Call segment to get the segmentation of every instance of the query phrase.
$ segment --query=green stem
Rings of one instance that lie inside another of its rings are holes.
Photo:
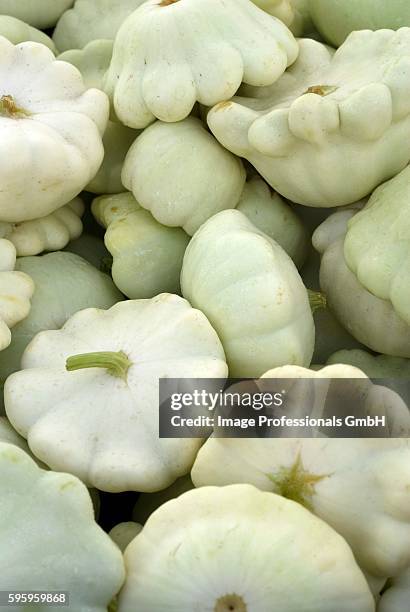
[[[326,295],[319,291],[315,291],[307,289],[310,306],[313,314],[320,309],[325,309],[327,306],[327,302]]]
[[[128,371],[132,363],[123,351],[117,352],[96,352],[81,354],[69,357],[66,362],[66,368],[68,371],[72,371],[89,368],[103,368],[107,370],[110,375],[126,380]]]
[[[3,116],[11,118],[17,118],[26,117],[30,114],[23,109],[18,107],[15,102],[13,96],[9,95],[3,95],[0,99],[0,116]]]

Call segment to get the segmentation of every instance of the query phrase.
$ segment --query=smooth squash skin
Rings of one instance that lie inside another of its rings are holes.
[[[3,36],[15,45],[27,41],[31,41],[41,43],[48,47],[51,51],[56,52],[55,46],[52,40],[43,32],[14,17],[7,15],[0,15],[0,36]]]
[[[345,541],[332,529],[299,504],[274,494],[260,491],[247,483],[222,487],[206,486],[187,492],[163,505],[152,514],[141,532],[127,547],[124,557],[127,570],[127,578],[119,597],[119,612],[179,610],[177,612],[191,612],[196,609],[217,612],[264,612],[276,610],[283,612],[337,612],[374,612],[374,601],[366,581]]]
[[[375,30],[386,28],[396,30],[401,27],[410,25],[410,3],[406,0],[309,0],[309,6],[311,17],[316,27],[325,40],[336,47],[340,46],[351,32],[364,29]]]
[[[2,567],[0,579],[0,589],[5,590],[11,586],[17,591],[69,591],[69,607],[74,610],[92,612],[105,612],[110,601],[120,588],[125,578],[123,559],[119,549],[95,521],[93,505],[89,493],[81,481],[70,474],[41,470],[26,453],[15,445],[0,442],[0,493],[2,510],[0,517],[0,560]],[[23,605],[15,609],[21,612],[28,607]],[[11,553],[14,562],[10,563]]]
[[[41,29],[48,28],[54,26],[61,15],[69,8],[73,5],[75,0],[0,0],[0,14],[7,15],[17,18],[31,25]]]

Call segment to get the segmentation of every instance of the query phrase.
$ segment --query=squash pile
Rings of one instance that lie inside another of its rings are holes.
[[[73,612],[408,612],[410,608],[410,411],[410,203],[410,3],[405,0],[0,0],[0,607],[45,612],[53,602]],[[313,401],[316,416],[328,412],[331,382],[349,378],[349,390],[342,402],[348,414],[384,415],[386,437],[301,437],[296,427],[279,438],[222,438],[210,429],[207,437],[159,437],[159,380],[178,379],[181,391],[192,391],[192,379],[224,380],[253,378],[257,389],[270,379],[289,380],[293,407],[299,415]],[[303,383],[314,382],[324,392],[311,400]]]

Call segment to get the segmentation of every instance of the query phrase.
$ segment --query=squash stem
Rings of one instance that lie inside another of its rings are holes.
[[[72,371],[90,368],[105,368],[110,375],[126,380],[128,371],[132,363],[123,351],[117,352],[94,352],[76,355],[68,358],[66,362],[66,367],[67,371]]]
[[[18,107],[12,95],[3,95],[0,99],[0,116],[11,118],[16,118],[27,117],[29,114],[23,109]]]
[[[307,289],[310,306],[313,314],[320,309],[325,309],[327,306],[327,302],[326,295],[319,291],[315,291]]]

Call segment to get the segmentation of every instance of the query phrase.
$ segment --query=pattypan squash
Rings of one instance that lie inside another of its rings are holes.
[[[308,4],[309,0],[252,0],[253,3],[263,10],[285,23],[295,36],[300,36],[305,32],[309,32],[314,29],[310,17]]]
[[[31,41],[43,44],[48,47],[51,51],[55,52],[56,50],[52,39],[43,32],[14,17],[0,14],[0,36],[3,36],[15,45],[27,41]]]
[[[297,42],[284,24],[259,9],[248,0],[147,0],[124,21],[116,37],[111,65],[106,78],[105,89],[112,99],[117,117],[126,125],[136,128],[144,128],[156,118],[169,122],[179,121],[188,116],[197,101],[206,106],[213,105],[234,95],[242,82],[260,86],[273,84],[297,57],[298,51]]]
[[[161,491],[153,493],[144,493],[140,494],[133,510],[133,520],[140,524],[144,524],[155,510],[167,502],[178,497],[184,493],[194,488],[192,481],[189,475],[186,475],[179,478],[169,487]]]
[[[307,231],[299,218],[292,208],[276,193],[271,191],[268,185],[260,177],[254,177],[246,183],[238,204],[236,208],[245,215],[259,229],[276,241],[287,253],[292,259],[298,268],[302,266],[307,256],[310,239]]]
[[[65,251],[76,254],[90,263],[99,270],[107,273],[110,271],[112,263],[112,259],[101,238],[91,234],[83,233],[79,238],[69,243],[65,249]]]
[[[369,29],[376,30],[390,28],[395,30],[402,26],[410,26],[410,4],[407,0],[309,0],[310,13],[316,27],[324,38],[334,45],[339,47],[352,31]]]
[[[118,548],[95,522],[93,506],[87,488],[74,476],[41,470],[25,452],[13,445],[0,443],[0,564],[2,568],[0,576],[0,590],[68,591],[69,595],[69,609],[84,612],[105,612],[110,601],[122,585],[125,576],[121,553]],[[51,604],[30,606],[23,604],[14,607],[15,612],[23,612],[32,607],[40,612],[46,612]]]
[[[74,0],[0,0],[0,14],[9,15],[19,19],[29,24],[38,28],[47,28],[55,25],[61,15],[74,4]]]
[[[14,47],[7,39],[0,37],[0,70],[3,76],[0,92],[0,125],[2,161],[0,169],[0,221],[17,222],[35,219],[47,215],[68,202],[80,192],[96,173],[103,159],[102,135],[108,119],[109,106],[106,94],[96,89],[86,89],[81,76],[77,69],[65,62],[56,61],[52,52],[46,46],[28,41]]]
[[[0,381],[6,379],[8,375],[20,368],[21,357],[26,347],[35,335],[40,331],[60,328],[72,314],[87,307],[109,308],[123,298],[114,285],[110,277],[97,270],[90,264],[79,256],[69,253],[58,252],[42,256],[21,258],[17,260],[16,270],[15,274],[31,278],[35,284],[35,289],[30,312],[25,320],[13,327],[13,340],[11,346],[0,353]]]
[[[0,239],[0,351],[3,351],[11,343],[11,335],[10,328],[14,326],[28,315],[31,307],[30,300],[34,292],[34,283],[30,276],[20,271],[15,271],[16,257],[16,250],[13,244],[9,241],[4,239]]]
[[[126,549],[129,543],[140,533],[142,529],[142,525],[132,521],[129,521],[118,524],[110,530],[109,535],[122,552]]]
[[[314,247],[321,253],[320,284],[322,290],[326,296],[327,305],[339,321],[356,340],[376,352],[397,357],[410,358],[410,325],[397,314],[390,301],[375,296],[364,287],[346,264],[344,253],[344,242],[349,222],[357,213],[354,209],[337,211],[317,228],[312,239]]]
[[[58,209],[49,215],[34,220],[17,223],[10,223],[0,222],[0,237],[5,238],[14,244],[18,256],[29,256],[36,255],[45,251],[57,251],[64,248],[70,240],[74,240],[80,236],[83,228],[81,218],[84,212],[84,205],[81,199],[77,197],[68,204]]]
[[[221,210],[235,207],[239,201],[246,177],[245,171],[241,161],[223,148],[205,128],[200,120],[191,117],[174,124],[156,122],[140,135],[130,149],[125,161],[122,174],[122,181],[125,187],[132,192],[139,204],[150,211],[156,220],[165,225],[182,227],[190,236],[210,217]]]
[[[237,483],[249,483],[262,490],[274,492],[299,503],[330,525],[348,542],[361,568],[377,580],[400,573],[410,564],[410,440],[403,438],[260,438],[224,438],[210,437],[200,450],[192,471],[193,482],[198,487],[211,485],[222,486]]]
[[[14,430],[9,422],[6,417],[0,416],[0,444],[6,443],[14,445],[20,448],[26,452],[30,453],[26,440],[22,437]]]
[[[77,313],[68,320],[61,330],[40,332],[32,341],[23,355],[21,371],[11,375],[5,383],[5,408],[12,425],[26,438],[33,453],[52,468],[73,473],[89,486],[111,492],[131,490],[146,492],[160,490],[190,470],[201,442],[197,439],[158,439],[158,405],[159,377],[224,378],[227,373],[223,350],[215,331],[202,313],[193,309],[181,296],[162,294],[150,300],[139,300],[120,302],[107,311],[90,308]]]
[[[284,612],[374,612],[374,601],[363,575],[359,569],[346,542],[331,528],[297,503],[245,484],[222,487],[205,487],[190,491],[160,507],[149,519],[142,531],[129,545],[124,554],[127,578],[119,597],[119,612],[179,610],[177,612],[191,612],[195,610],[221,612],[265,612],[273,610]]]
[[[94,194],[116,193],[124,190],[121,180],[121,172],[126,155],[131,145],[140,133],[117,122],[109,120],[103,137],[104,153],[103,162],[94,178],[86,185],[86,190]],[[112,57],[113,41],[109,40],[94,40],[81,49],[75,49],[62,53],[57,59],[68,62],[79,68],[86,86],[92,88],[103,89],[103,78],[109,66]]]
[[[54,30],[53,39],[57,48],[61,51],[73,49],[80,49],[86,46],[89,42],[100,39],[114,40],[117,32],[124,20],[142,4],[144,0],[76,0],[73,7],[62,15]]]
[[[308,366],[311,360],[314,344],[314,325],[307,291],[292,260],[274,240],[256,228],[240,211],[230,210],[219,213],[207,221],[194,236],[188,246],[184,257],[181,279],[182,294],[192,305],[204,312],[216,330],[223,344],[231,377],[253,377],[261,375],[268,368],[289,363]]]
[[[348,364],[358,368],[371,378],[379,378],[396,379],[401,378],[410,379],[410,359],[398,358],[385,355],[373,355],[363,350],[357,349],[351,350],[340,350],[331,355],[327,360],[327,364]]]
[[[377,612],[404,612],[408,607],[410,599],[410,567],[396,577],[390,579],[385,590],[384,590],[377,608]]]
[[[312,359],[312,363],[317,364],[324,364],[330,356],[337,351],[343,349],[354,349],[363,347],[341,324],[327,305],[327,300],[325,295],[320,292],[319,272],[320,268],[320,256],[316,251],[312,250],[305,265],[303,267],[300,273],[305,286],[313,292],[312,296],[316,298],[317,308],[313,308],[313,315],[315,327],[315,346]]]
[[[207,115],[208,124],[216,137],[227,149],[249,160],[273,188],[292,201],[305,205],[319,207],[331,207],[349,204],[366,196],[381,182],[395,175],[406,166],[410,159],[410,149],[405,145],[410,138],[410,67],[410,28],[403,28],[396,32],[387,30],[354,32],[334,54],[324,45],[311,39],[301,39],[298,59],[272,87],[258,89],[247,97],[239,97],[216,105]]]
[[[92,211],[97,221],[107,229],[105,236],[105,244],[113,259],[111,274],[117,287],[129,298],[151,298],[163,292],[180,293],[180,276],[183,257],[190,237],[180,228],[168,227],[157,222],[149,212],[141,207],[131,193],[123,193],[112,196],[104,196],[94,199],[92,206]]]
[[[346,263],[362,285],[370,292],[379,298],[390,301],[396,313],[410,326],[410,165],[398,175],[375,190],[364,208],[350,219],[344,243],[344,255]]]

